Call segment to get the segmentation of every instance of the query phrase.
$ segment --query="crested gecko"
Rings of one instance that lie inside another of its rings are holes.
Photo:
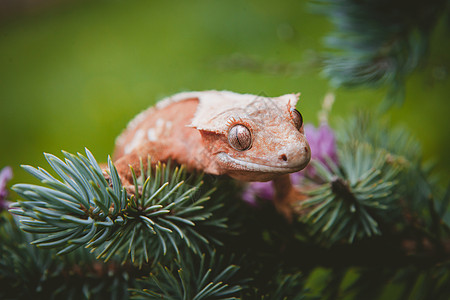
[[[136,116],[116,140],[113,160],[125,187],[133,183],[129,165],[139,172],[141,159],[145,164],[147,156],[151,156],[151,163],[170,160],[186,165],[188,170],[197,170],[216,175],[227,175],[240,181],[266,181],[273,180],[276,198],[274,203],[278,210],[289,218],[291,213],[290,202],[301,200],[304,196],[292,186],[289,173],[296,172],[305,168],[311,157],[310,149],[304,133],[302,116],[295,107],[300,94],[289,94],[274,98],[223,91],[203,91],[199,92],[183,92],[164,99]]]

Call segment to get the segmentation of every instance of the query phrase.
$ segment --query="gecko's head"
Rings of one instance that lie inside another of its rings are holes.
[[[302,115],[295,109],[295,105],[298,100],[298,95],[290,94],[275,98],[270,98],[251,95],[241,95],[221,92],[222,104],[214,106],[214,101],[205,101],[205,105],[201,103],[192,123],[201,133],[208,152],[214,159],[220,172],[227,174],[236,179],[248,181],[269,181],[282,174],[293,173],[305,168],[310,160],[311,155],[309,146],[304,134]]]

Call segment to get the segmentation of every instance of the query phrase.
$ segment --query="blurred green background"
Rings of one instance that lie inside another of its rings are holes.
[[[317,123],[317,112],[326,93],[332,90],[327,80],[320,76],[321,67],[320,58],[323,38],[332,28],[327,19],[309,12],[307,1],[236,1],[151,1],[147,0],[119,1],[63,1],[43,2],[39,5],[16,7],[5,5],[8,0],[0,0],[4,2],[0,26],[0,166],[11,165],[16,173],[13,182],[30,181],[31,177],[19,168],[20,164],[40,165],[48,169],[42,153],[48,152],[60,155],[60,149],[76,152],[88,147],[99,160],[106,160],[108,154],[112,153],[115,138],[134,115],[161,98],[181,91],[214,89],[274,96],[294,92],[303,93],[299,107],[307,122]],[[394,123],[407,126],[422,143],[426,159],[435,159],[440,170],[449,178],[450,154],[450,106],[448,102],[449,88],[450,44],[444,22],[440,22],[434,33],[429,58],[425,67],[411,76],[407,83],[407,99],[402,107],[391,110],[389,114]],[[384,96],[385,90],[337,90],[331,120],[332,124],[340,118],[347,118],[359,108],[375,109]]]

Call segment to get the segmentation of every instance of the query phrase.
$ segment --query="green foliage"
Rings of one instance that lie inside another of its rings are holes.
[[[439,239],[447,233],[448,223],[449,188],[445,192],[431,175],[431,169],[423,165],[419,143],[403,128],[394,128],[388,123],[367,113],[360,113],[344,121],[337,132],[338,145],[338,163],[328,160],[326,165],[316,160],[311,163],[317,171],[317,176],[303,183],[303,188],[309,189],[310,198],[299,205],[299,210],[307,212],[299,219],[310,226],[310,234],[326,246],[339,242],[351,243],[371,236],[383,234],[384,230],[392,233],[393,227],[402,228],[414,227],[414,231],[419,229],[425,230],[432,239]]]
[[[311,209],[302,220],[312,225],[312,234],[320,233],[319,238],[328,245],[344,239],[351,243],[356,239],[381,234],[378,220],[382,219],[386,220],[391,218],[396,209],[395,205],[392,205],[396,198],[394,189],[396,185],[395,177],[400,169],[388,161],[386,152],[374,149],[369,144],[359,143],[345,147],[340,149],[339,154],[340,168],[330,161],[331,171],[319,162],[315,162],[314,165],[320,177],[325,183],[308,194],[312,197],[302,203],[302,209]]]
[[[0,287],[0,299],[7,299],[125,299],[129,297],[128,287],[134,285],[136,273],[140,272],[134,267],[128,264],[122,265],[117,261],[113,261],[107,265],[98,260],[85,249],[80,248],[65,256],[57,256],[54,250],[40,249],[29,243],[39,237],[35,234],[30,234],[20,230],[12,217],[5,212],[0,214]]]
[[[450,185],[444,189],[434,169],[435,164],[423,162],[421,147],[419,142],[411,136],[410,132],[400,127],[394,127],[382,119],[368,113],[360,113],[341,124],[342,129],[338,131],[338,140],[341,145],[358,142],[369,143],[372,147],[386,152],[386,160],[391,164],[398,166],[401,170],[396,179],[395,191],[400,201],[395,203],[402,208],[404,214],[414,214],[417,222],[420,218],[421,225],[436,234],[442,236],[449,226],[448,218],[450,199]]]
[[[346,121],[338,132],[338,164],[328,159],[327,166],[318,161],[311,162],[319,175],[314,180],[320,184],[309,193],[311,197],[301,205],[303,209],[309,210],[301,220],[312,225],[312,234],[317,235],[321,241],[329,245],[345,239],[349,243],[363,238],[381,234],[380,222],[385,224],[399,217],[400,210],[398,201],[401,178],[413,161],[417,161],[420,156],[419,147],[403,129],[390,130],[386,124],[374,122],[369,114],[361,114]]]
[[[226,261],[223,256],[218,257],[215,251],[211,251],[208,258],[204,253],[201,257],[195,257],[188,253],[183,253],[183,259],[174,261],[169,267],[161,265],[147,278],[140,280],[140,290],[133,290],[134,294],[133,299],[168,299],[172,300],[181,299],[191,299],[195,300],[208,299],[238,299],[238,293],[242,288],[235,280],[236,274],[239,269],[239,267]]]
[[[314,6],[316,10],[328,16],[335,28],[335,32],[326,38],[326,44],[331,49],[325,62],[324,73],[335,86],[358,87],[366,87],[377,88],[383,86],[388,88],[386,99],[389,104],[403,101],[405,92],[405,78],[423,62],[428,48],[430,33],[440,16],[445,10],[448,1],[440,0],[431,2],[398,0],[371,0],[367,1],[345,0],[316,0]]]
[[[90,152],[86,150],[87,158],[80,154],[76,155],[64,152],[65,162],[50,154],[45,155],[49,163],[62,180],[58,180],[42,168],[23,167],[46,186],[26,184],[16,184],[13,188],[23,199],[14,204],[12,212],[21,216],[21,229],[28,232],[46,235],[31,242],[41,248],[57,248],[59,254],[64,254],[81,247],[90,248],[98,253],[98,258],[109,259],[115,254],[122,255],[124,260],[129,256],[133,262],[140,264],[158,259],[169,251],[179,254],[179,246],[183,244],[198,252],[201,246],[209,243],[208,236],[201,234],[201,227],[221,229],[226,227],[224,218],[210,221],[212,213],[222,207],[219,202],[204,209],[204,205],[213,191],[198,191],[202,183],[201,176],[188,178],[183,168],[170,169],[164,165],[158,165],[155,170],[142,171],[143,176],[141,185],[135,178],[135,195],[130,196],[122,186],[117,171],[109,158],[108,163],[110,181],[106,180],[100,167]]]

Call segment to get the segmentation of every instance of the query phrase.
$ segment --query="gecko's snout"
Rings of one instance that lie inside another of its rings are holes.
[[[296,147],[283,147],[278,153],[277,157],[279,165],[296,169],[300,170],[304,168],[310,162],[311,152],[308,143],[302,143]]]
[[[288,157],[287,155],[283,153],[284,154],[279,155],[279,160],[286,162],[288,161]],[[310,151],[308,146],[304,146],[303,149],[303,155],[307,156],[309,155],[309,151]]]

